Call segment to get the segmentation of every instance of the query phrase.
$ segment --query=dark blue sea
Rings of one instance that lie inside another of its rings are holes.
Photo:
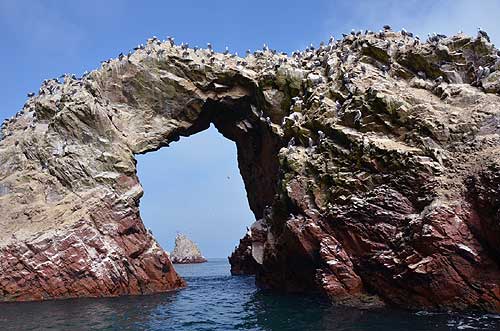
[[[188,288],[170,293],[146,296],[103,299],[81,299],[27,303],[8,303],[0,304],[0,331],[7,330],[176,330],[302,330],[385,330],[500,330],[500,315],[490,314],[465,314],[451,313],[411,312],[396,310],[386,310],[368,311],[335,307],[316,297],[291,295],[279,295],[257,290],[254,284],[254,278],[249,276],[230,276],[227,259],[211,259],[206,264],[184,265],[176,265],[176,270],[188,281]]]

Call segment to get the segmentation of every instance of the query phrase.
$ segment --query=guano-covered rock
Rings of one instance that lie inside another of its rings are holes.
[[[171,262],[175,264],[180,264],[203,263],[208,261],[201,253],[201,252],[195,243],[189,239],[186,235],[178,234],[175,239],[175,245],[174,249],[170,255]]]
[[[136,174],[135,155],[150,152],[205,129],[213,123],[220,133],[237,144],[239,167],[256,221],[244,243],[243,256],[252,256],[258,286],[281,291],[319,291],[337,303],[358,306],[393,305],[406,308],[475,309],[500,312],[500,150],[499,52],[485,38],[460,35],[450,37],[434,36],[425,43],[406,33],[389,31],[360,33],[288,56],[266,48],[244,58],[203,49],[196,50],[153,39],[131,54],[104,62],[100,68],[81,78],[66,76],[63,82],[48,79],[15,117],[4,121],[0,131],[0,301],[36,300],[88,296],[94,297],[161,292],[185,286],[166,255],[143,225],[139,215],[139,201],[143,192]]]

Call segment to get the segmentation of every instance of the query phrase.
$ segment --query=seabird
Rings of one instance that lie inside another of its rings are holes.
[[[35,93],[33,92],[31,92],[27,94],[27,97],[30,98],[35,96]]]
[[[481,66],[479,66],[477,71],[476,73],[477,79],[481,79],[483,75],[484,71],[484,68]]]
[[[295,146],[295,139],[293,136],[288,143],[288,146],[289,148]]]
[[[270,119],[270,117],[266,117],[266,119],[265,119],[267,124],[269,125],[273,124],[272,123]]]
[[[225,50],[223,53],[225,55],[229,54],[229,50],[227,46],[226,45]]]
[[[385,30],[391,30],[391,26],[387,25],[384,25],[383,28]]]
[[[324,132],[320,130],[318,130],[318,134],[319,138],[320,141],[324,140],[325,136]]]
[[[338,110],[339,112],[342,107],[341,103],[337,100],[335,102],[337,112]]]
[[[478,38],[485,38],[489,43],[490,41],[490,39],[487,33],[485,33],[487,32],[481,29],[483,28],[479,27],[478,30]]]
[[[358,109],[356,109],[354,119],[354,124],[355,124],[359,123],[360,120],[362,115],[360,110]]]
[[[311,150],[314,146],[314,142],[312,138],[310,136],[308,139],[309,148],[311,148]]]
[[[207,49],[211,51],[212,49],[212,44],[211,43],[207,43]]]
[[[435,79],[435,83],[438,85],[442,83],[444,79],[442,78],[444,77],[440,76]]]

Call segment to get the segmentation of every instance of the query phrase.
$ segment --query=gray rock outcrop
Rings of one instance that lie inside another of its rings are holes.
[[[173,264],[182,264],[201,263],[208,262],[206,258],[202,256],[201,252],[195,243],[191,240],[184,234],[178,234],[175,239],[175,245],[174,249],[170,255],[170,258]]]

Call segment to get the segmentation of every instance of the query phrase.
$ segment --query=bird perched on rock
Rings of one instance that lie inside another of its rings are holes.
[[[384,25],[383,28],[385,30],[391,30],[391,26],[387,25]]]
[[[487,31],[482,30],[481,26],[480,28],[479,26],[478,31],[477,37],[480,38],[485,38],[489,43],[490,41],[490,39],[487,33],[485,32]]]
[[[358,124],[360,121],[362,114],[360,110],[358,109],[355,110],[354,121],[353,119],[354,123],[354,124]]]
[[[226,45],[225,50],[223,53],[224,55],[228,55],[229,54],[229,50],[227,46]]]
[[[212,51],[213,48],[211,43],[207,43],[207,49],[211,51]]]
[[[27,97],[30,98],[35,96],[35,93],[33,92],[31,92],[27,94]]]
[[[479,66],[476,72],[476,79],[479,80],[483,77],[485,68],[481,66]]]
[[[318,131],[319,141],[321,141],[325,139],[325,135],[323,131],[319,130]]]
[[[384,76],[385,75],[386,75],[389,69],[386,65],[382,65],[381,70]]]
[[[288,143],[288,146],[289,148],[295,146],[295,139],[293,136]]]
[[[308,144],[310,149],[312,149],[314,146],[314,142],[312,138],[310,136],[308,139]]]

